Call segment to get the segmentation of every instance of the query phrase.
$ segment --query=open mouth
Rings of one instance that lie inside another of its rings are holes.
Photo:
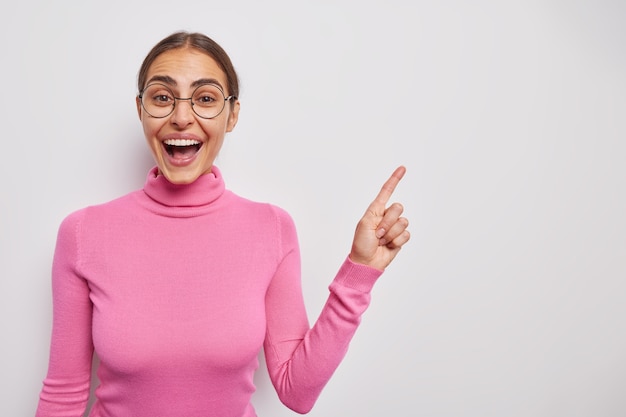
[[[168,139],[163,142],[163,144],[167,154],[176,159],[187,159],[194,156],[201,148],[203,143],[201,141],[190,139]]]

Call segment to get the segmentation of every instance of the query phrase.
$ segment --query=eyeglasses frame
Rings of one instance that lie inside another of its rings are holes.
[[[197,116],[203,119],[208,120],[213,119],[219,116],[223,111],[226,106],[226,102],[233,100],[237,100],[237,96],[233,95],[229,95],[228,97],[224,97],[224,92],[221,87],[215,84],[210,83],[202,84],[198,86],[194,89],[192,93],[192,97],[186,98],[176,97],[172,89],[165,84],[160,82],[154,82],[147,85],[139,92],[138,97],[141,103],[142,108],[146,111],[147,114],[154,118],[160,119],[165,118],[169,116],[174,112],[176,105],[177,100],[180,101],[184,101],[189,100],[192,110]],[[194,108],[195,104],[193,101],[193,96],[196,90],[206,85],[212,85],[216,87],[221,92],[224,99],[224,104],[222,108],[215,116],[209,117],[205,117],[197,113]],[[163,116],[155,116],[150,113],[145,107],[143,101],[143,95],[146,90],[153,85],[161,85],[171,92],[174,102],[169,113]]]

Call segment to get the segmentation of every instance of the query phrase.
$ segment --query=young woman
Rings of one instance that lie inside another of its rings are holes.
[[[218,44],[202,34],[177,32],[159,42],[146,57],[138,76],[137,112],[156,165],[148,174],[144,188],[102,205],[88,207],[70,214],[60,225],[53,265],[54,316],[49,368],[40,397],[37,417],[83,416],[89,396],[92,358],[95,349],[100,361],[95,401],[90,417],[249,417],[257,415],[249,401],[254,391],[253,378],[260,350],[263,346],[269,374],[282,402],[300,414],[309,411],[344,355],[369,300],[374,283],[410,237],[400,204],[386,204],[405,171],[402,166],[393,173],[356,227],[352,249],[331,284],[329,298],[314,326],[310,328],[301,293],[299,251],[294,223],[286,212],[275,206],[244,199],[227,190],[219,169],[213,164],[226,134],[236,126],[240,106],[237,75],[228,56]]]

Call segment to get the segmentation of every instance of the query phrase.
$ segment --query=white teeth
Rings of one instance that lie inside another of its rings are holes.
[[[171,146],[182,146],[180,147],[188,146],[199,145],[201,142],[197,140],[185,139],[168,139],[164,141],[165,144]]]

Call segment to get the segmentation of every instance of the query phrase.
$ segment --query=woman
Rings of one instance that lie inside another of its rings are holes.
[[[331,284],[329,298],[314,326],[310,329],[304,308],[300,280],[300,259],[295,226],[287,213],[276,206],[248,201],[225,189],[224,180],[214,162],[225,137],[237,124],[239,109],[237,77],[229,58],[219,45],[202,34],[178,32],[160,41],[147,56],[138,75],[137,111],[157,166],[150,171],[143,189],[101,205],[84,208],[69,215],[60,226],[53,265],[54,318],[49,368],[40,397],[37,417],[82,416],[88,400],[93,349],[101,361],[97,372],[100,382],[90,417],[255,417],[250,400],[254,390],[253,374],[258,365],[257,355],[263,345],[270,377],[282,402],[299,413],[308,412],[340,362],[370,300],[370,292],[377,278],[409,239],[408,221],[401,216],[401,204],[385,205],[404,172],[403,166],[394,172],[357,226],[351,251]]]

